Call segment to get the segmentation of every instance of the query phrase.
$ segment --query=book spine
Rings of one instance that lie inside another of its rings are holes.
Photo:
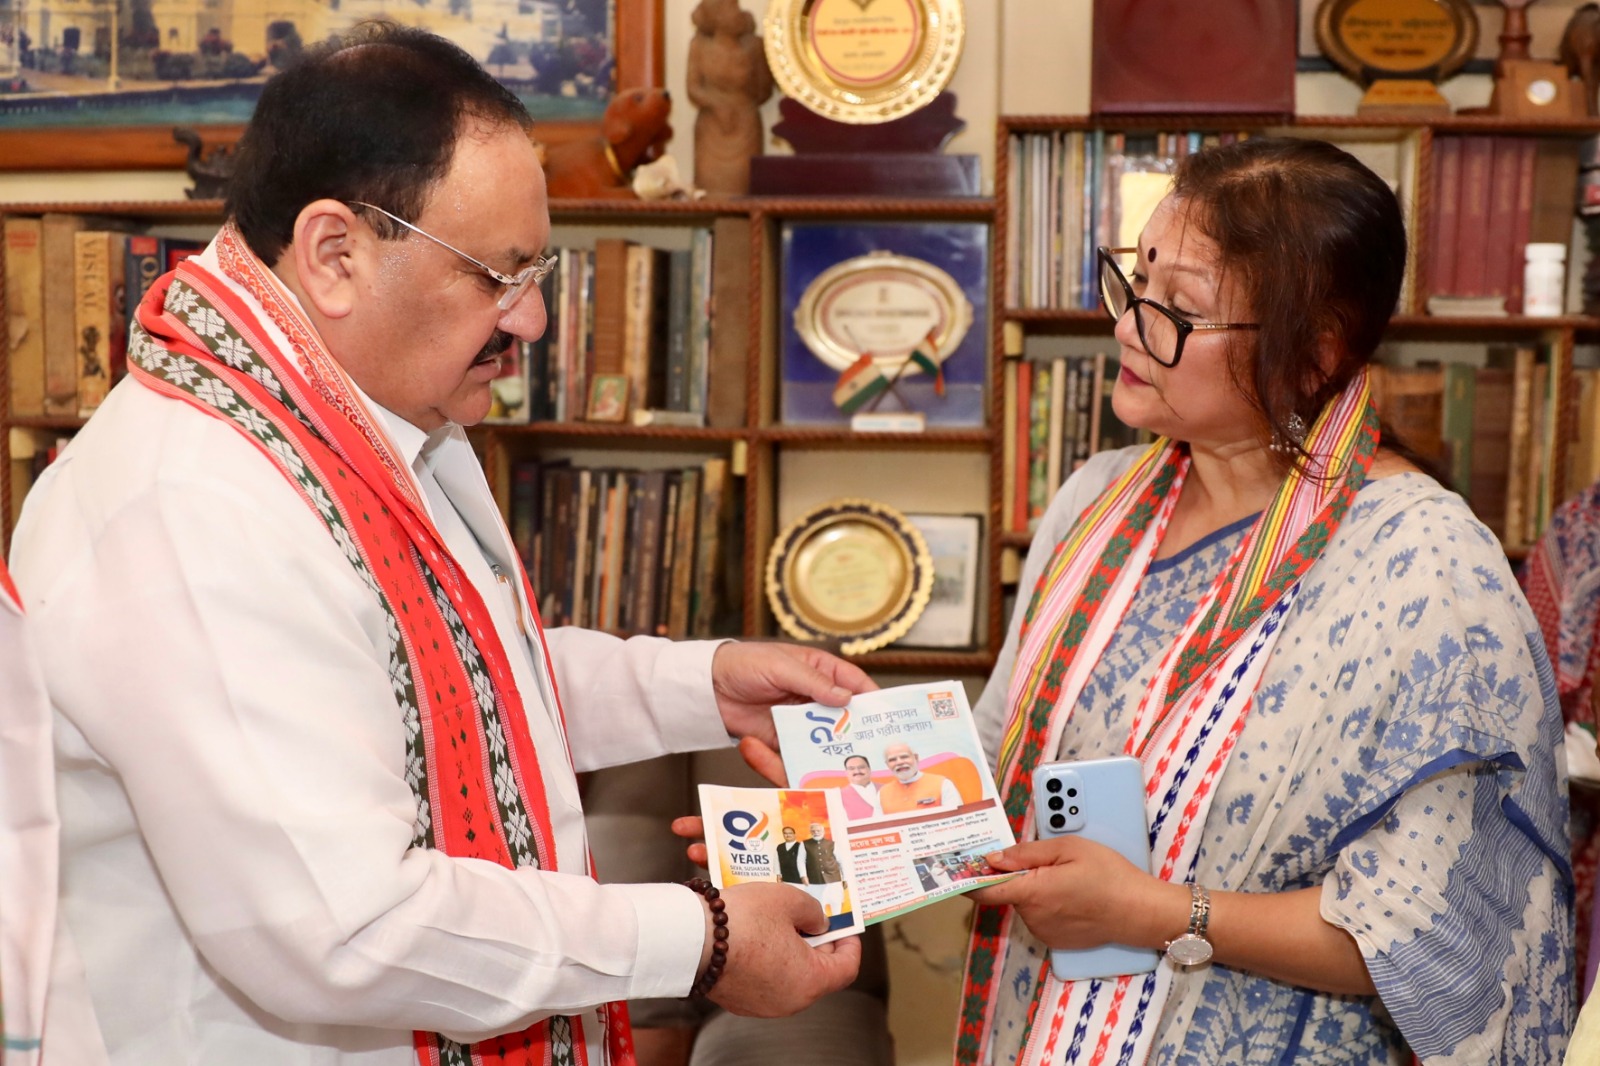
[[[572,602],[571,615],[576,625],[590,627],[594,626],[594,606],[589,591],[588,573],[594,564],[596,543],[599,539],[595,517],[597,493],[596,488],[596,472],[590,469],[580,468],[576,472],[573,545],[575,550],[572,580]]]
[[[1435,187],[1433,216],[1430,220],[1431,232],[1428,290],[1429,295],[1456,295],[1457,248],[1461,186],[1461,139],[1457,137],[1438,137],[1433,143],[1433,158]]]
[[[44,349],[44,414],[51,416],[75,417],[77,413],[78,351],[76,320],[74,235],[85,228],[82,218],[72,215],[52,213],[42,217],[42,254]]]
[[[1515,139],[1516,151],[1516,183],[1510,254],[1512,262],[1506,307],[1509,313],[1521,313],[1523,309],[1524,267],[1526,246],[1530,239],[1534,201],[1535,167],[1537,156],[1537,140],[1525,137]]]
[[[1514,357],[1512,388],[1509,456],[1507,465],[1505,539],[1506,547],[1517,547],[1523,543],[1527,511],[1527,486],[1532,448],[1533,382],[1536,354],[1532,348],[1518,348]]]
[[[1486,367],[1475,374],[1472,431],[1472,457],[1469,502],[1480,519],[1504,543],[1507,539],[1507,497],[1513,394],[1513,370],[1501,367]]]
[[[1474,136],[1463,138],[1462,153],[1462,189],[1459,206],[1456,266],[1456,296],[1488,296],[1489,276],[1487,272],[1487,231],[1489,226],[1490,186],[1493,158],[1493,137]]]
[[[606,489],[605,595],[601,598],[604,606],[600,626],[607,632],[622,632],[622,562],[627,556],[627,516],[629,512],[629,481],[625,470],[611,473],[611,482]]]
[[[548,605],[544,613],[547,626],[572,625],[571,596],[575,578],[573,544],[575,488],[575,475],[570,468],[560,468],[550,472],[546,482],[551,501],[552,517],[548,527],[551,536],[547,584],[544,590]]]
[[[675,543],[670,584],[667,635],[674,639],[684,639],[690,635],[690,613],[698,536],[702,470],[691,467],[680,470],[680,486],[675,533]]]
[[[1475,397],[1476,368],[1466,363],[1450,363],[1445,366],[1443,382],[1444,393],[1442,427],[1444,455],[1449,467],[1450,486],[1464,496],[1469,493],[1472,480],[1473,417]]]
[[[83,231],[74,234],[74,318],[77,337],[77,416],[87,418],[105,399],[125,352],[123,273],[125,236],[101,231]]]
[[[691,313],[687,371],[689,411],[705,413],[707,403],[711,329],[714,238],[709,229],[696,229],[693,234],[691,253]]]
[[[1010,529],[1015,508],[1017,488],[1016,473],[1017,372],[1020,359],[1007,357],[1002,364],[1002,384],[1003,392],[1002,425],[1001,498],[1001,514],[1004,518],[1005,528]]]
[[[701,469],[701,502],[698,523],[698,538],[693,586],[691,636],[706,637],[712,635],[716,612],[716,581],[720,562],[724,501],[728,491],[728,460],[718,457],[705,460]]]
[[[1510,295],[1513,275],[1522,275],[1523,257],[1521,249],[1513,250],[1520,150],[1519,138],[1492,137],[1488,223],[1484,237],[1485,253],[1485,295],[1506,297]]]
[[[688,355],[692,299],[692,274],[691,253],[686,250],[676,250],[669,253],[669,277],[666,385],[665,407],[671,411],[690,412],[688,370]]]
[[[1048,396],[1046,460],[1046,505],[1062,481],[1064,432],[1067,409],[1066,393],[1068,370],[1066,358],[1057,358],[1052,362],[1050,378],[1050,391]]]
[[[1034,530],[1048,505],[1052,491],[1048,481],[1048,466],[1053,368],[1037,362],[1033,367],[1033,386],[1030,401],[1028,519],[1028,530]]]
[[[45,412],[44,284],[41,221],[36,218],[6,218],[4,225],[5,283],[5,303],[10,346],[8,354],[9,410],[12,417],[42,417]],[[13,492],[14,498],[20,499],[20,492]]]
[[[669,617],[671,606],[672,574],[677,548],[677,525],[679,513],[679,499],[682,487],[680,470],[666,471],[665,499],[661,514],[659,564],[654,579],[653,631],[655,635],[665,637],[669,635]]]
[[[633,600],[632,619],[628,628],[634,632],[654,633],[662,556],[667,496],[667,471],[660,469],[644,471],[639,477],[638,534],[628,553],[635,566],[633,579],[630,583]]]
[[[715,428],[737,428],[746,424],[749,339],[745,325],[750,298],[751,275],[749,225],[746,218],[721,218],[713,225],[712,252],[714,276],[708,375],[707,424]]]
[[[1525,483],[1526,499],[1523,516],[1522,544],[1532,545],[1536,541],[1542,529],[1548,490],[1546,478],[1550,439],[1550,413],[1549,406],[1551,379],[1550,364],[1540,360],[1534,366],[1531,389],[1531,415],[1529,431],[1530,442]]]
[[[525,460],[513,463],[510,476],[509,528],[516,551],[526,570],[532,575],[537,575],[536,556],[534,545],[538,521],[538,483],[539,463]]]
[[[598,238],[593,253],[592,339],[593,350],[590,376],[623,374],[625,370],[624,341],[629,304],[628,281],[628,241],[618,238]]]
[[[1015,409],[1014,476],[1015,485],[1014,506],[1010,514],[1010,530],[1023,533],[1029,530],[1032,410],[1033,364],[1023,359],[1017,359],[1017,387],[1014,405]]]
[[[627,410],[642,410],[649,406],[649,385],[651,354],[655,249],[636,244],[626,247],[625,288],[625,306],[622,336],[622,371],[629,380]]]
[[[125,317],[130,326],[135,320],[139,304],[158,278],[166,271],[161,238],[147,235],[133,235],[128,238],[125,260],[126,294]]]

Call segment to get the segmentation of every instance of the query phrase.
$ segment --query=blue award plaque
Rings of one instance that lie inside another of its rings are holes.
[[[977,427],[986,423],[985,385],[990,327],[988,225],[962,222],[793,222],[782,227],[780,256],[781,326],[781,421],[787,424],[847,426],[856,411],[919,414],[929,426]],[[864,369],[867,376],[882,376],[878,386],[840,407],[845,381],[854,376],[858,386]]]

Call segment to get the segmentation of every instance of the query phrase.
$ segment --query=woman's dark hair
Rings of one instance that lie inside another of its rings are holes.
[[[308,48],[291,66],[268,81],[235,153],[235,170],[227,195],[227,213],[252,249],[265,263],[274,264],[292,239],[294,222],[304,206],[320,198],[374,203],[409,221],[420,215],[432,186],[447,174],[459,136],[472,119],[488,125],[530,129],[532,121],[522,103],[459,47],[427,31],[376,20],[358,25],[349,34]],[[396,237],[408,232],[371,212],[379,237]]]
[[[1324,141],[1264,136],[1209,149],[1184,158],[1176,172],[1174,189],[1195,225],[1217,245],[1222,272],[1232,279],[1260,328],[1255,334],[1231,333],[1234,338],[1254,338],[1257,357],[1233,362],[1241,387],[1260,410],[1269,439],[1294,442],[1292,415],[1309,427],[1321,410],[1371,360],[1398,300],[1406,263],[1406,232],[1398,201],[1386,183],[1349,153]],[[1324,337],[1332,340],[1326,363],[1320,356]]]

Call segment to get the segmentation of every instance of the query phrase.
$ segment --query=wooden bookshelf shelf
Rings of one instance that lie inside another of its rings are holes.
[[[658,426],[654,425],[640,426],[628,424],[597,422],[535,422],[531,423],[484,425],[480,430],[513,436],[564,437],[627,442],[668,440],[726,442],[743,439],[748,435],[746,430],[702,427]]]
[[[876,432],[859,432],[828,427],[784,426],[770,426],[753,431],[759,440],[803,446],[856,446],[957,447],[986,447],[993,441],[994,434],[986,428],[956,429],[931,429],[918,433]]]
[[[44,430],[76,431],[85,425],[86,419],[74,417],[18,417],[9,419],[8,424],[13,427]]]
[[[912,672],[967,674],[985,674],[993,668],[997,654],[986,651],[953,651],[896,649],[892,648],[851,657],[851,661],[870,672],[874,670],[894,670]]]

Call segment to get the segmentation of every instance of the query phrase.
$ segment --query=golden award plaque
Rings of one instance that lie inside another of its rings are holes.
[[[1317,13],[1316,32],[1319,47],[1350,77],[1367,86],[1357,113],[1396,112],[1414,116],[1450,113],[1449,104],[1436,88],[1436,83],[1458,71],[1475,52],[1479,25],[1468,0],[1324,0]]]
[[[883,504],[848,498],[818,507],[791,524],[776,538],[766,561],[766,593],[776,618],[787,633],[800,640],[839,640],[842,654],[859,655],[896,641],[911,628],[928,604],[934,579],[933,561],[921,532],[901,513]]]
[[[923,260],[878,250],[840,262],[819,274],[805,289],[793,315],[796,332],[809,350],[830,367],[843,372],[868,353],[881,371],[892,374],[914,375],[921,369],[909,356],[919,347],[940,364],[960,345],[973,321],[974,309],[956,281],[941,268]]]
[[[964,31],[962,0],[772,0],[764,16],[763,43],[773,77],[782,92],[820,116],[844,123],[862,125],[886,122],[910,113],[932,101],[948,85],[960,57]]]

